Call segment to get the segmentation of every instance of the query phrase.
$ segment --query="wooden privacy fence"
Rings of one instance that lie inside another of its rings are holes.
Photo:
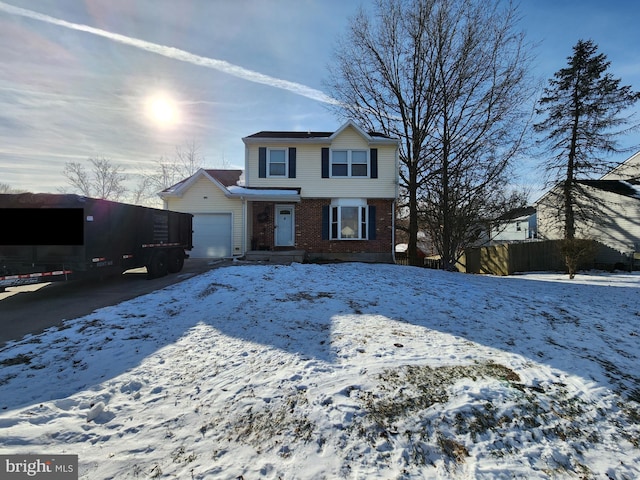
[[[456,267],[459,271],[469,273],[501,275],[510,275],[517,272],[548,271],[566,271],[566,266],[560,251],[561,240],[547,240],[528,242],[503,244],[491,246],[467,248],[462,256],[456,263]],[[596,248],[595,258],[586,261],[579,269],[631,270],[640,268],[640,253],[626,255],[599,242],[594,241]],[[423,259],[423,266],[429,268],[441,268],[440,262],[437,256]],[[405,253],[396,253],[396,264],[408,265],[408,261]]]
[[[509,275],[516,272],[537,271],[565,271],[565,266],[559,250],[559,242],[554,240],[544,241],[504,244],[484,247],[468,248],[463,256],[459,261],[459,269],[468,273],[493,274],[498,275]]]
[[[468,248],[458,263],[457,267],[461,272],[501,275],[508,275],[518,272],[541,271],[566,271],[566,266],[560,251],[560,240],[548,240],[531,242],[505,244],[483,247]],[[580,269],[589,269],[593,268],[610,270],[615,269],[628,270],[637,266],[633,256],[628,256],[599,242],[594,241],[596,248],[595,258],[588,260],[584,264],[579,266]]]

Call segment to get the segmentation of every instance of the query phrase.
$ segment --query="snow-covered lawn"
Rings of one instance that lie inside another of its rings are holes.
[[[580,274],[573,282],[557,274],[532,274],[502,278],[468,275],[389,265],[346,264],[291,266],[238,265],[219,269],[153,293],[66,323],[65,327],[9,344],[0,351],[0,451],[4,454],[79,454],[80,478],[92,480],[114,478],[243,479],[508,478],[640,478],[640,274]]]

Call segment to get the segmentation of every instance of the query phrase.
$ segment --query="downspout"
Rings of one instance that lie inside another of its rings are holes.
[[[395,199],[392,203],[392,246],[391,244],[392,250],[392,260],[394,264],[396,263],[395,248],[395,209],[396,201]]]
[[[395,170],[396,174],[395,185],[395,195],[394,199],[392,203],[392,246],[391,244],[392,252],[392,259],[394,264],[396,263],[395,246],[396,230],[395,226],[396,214],[396,210],[395,210],[397,199],[399,195],[399,147],[397,144],[395,155]]]
[[[246,249],[247,243],[247,203],[246,199],[243,195],[241,198],[242,204],[242,212],[243,216],[242,229],[242,252],[241,256],[245,256],[247,252],[247,247]]]

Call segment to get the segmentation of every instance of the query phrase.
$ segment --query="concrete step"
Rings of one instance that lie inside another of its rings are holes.
[[[288,250],[284,251],[250,251],[245,254],[245,261],[267,262],[277,264],[286,264],[295,262],[298,263],[304,263],[306,256],[306,252],[303,250]]]

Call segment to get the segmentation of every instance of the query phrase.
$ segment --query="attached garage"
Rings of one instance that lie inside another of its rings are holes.
[[[213,258],[230,257],[232,254],[232,213],[219,213],[201,214],[194,214],[193,223],[193,248],[190,253],[190,258]]]
[[[242,176],[242,170],[230,170],[200,169],[194,175],[159,193],[166,209],[193,214],[193,249],[189,252],[190,258],[221,258],[241,255],[245,254],[245,206],[240,196],[234,194],[228,189],[236,187]]]

